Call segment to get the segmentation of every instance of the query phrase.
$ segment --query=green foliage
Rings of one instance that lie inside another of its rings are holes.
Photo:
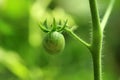
[[[93,80],[92,61],[91,56],[89,53],[88,49],[87,49],[82,45],[71,37],[67,33],[63,31],[63,35],[64,35],[66,41],[66,45],[64,50],[63,50],[62,54],[54,55],[50,55],[46,53],[42,46],[42,41],[45,35],[40,29],[38,25],[39,22],[44,23],[45,20],[47,20],[47,25],[51,25],[52,21],[53,23],[53,18],[55,18],[58,24],[61,19],[62,23],[63,26],[67,18],[68,22],[66,24],[71,26],[67,26],[70,30],[70,34],[72,30],[73,31],[80,37],[89,42],[90,42],[89,35],[90,25],[91,25],[89,8],[88,1],[86,0],[1,0],[0,3],[0,80]],[[119,1],[116,1],[117,3],[113,12],[108,22],[108,29],[106,26],[106,33],[105,31],[106,37],[105,44],[104,53],[106,53],[103,60],[104,64],[103,70],[104,76],[104,80],[118,80],[120,76],[119,75],[119,18],[118,18],[120,13],[119,8]],[[107,5],[108,5],[109,0],[105,0],[107,1],[100,1],[98,2],[100,13],[100,18],[102,14],[103,15]]]

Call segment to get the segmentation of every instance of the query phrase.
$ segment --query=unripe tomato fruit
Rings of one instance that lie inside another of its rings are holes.
[[[60,33],[56,31],[51,31],[53,32],[49,32],[45,37],[43,41],[43,46],[47,52],[52,54],[61,52],[64,48],[65,44],[65,40],[63,35]]]

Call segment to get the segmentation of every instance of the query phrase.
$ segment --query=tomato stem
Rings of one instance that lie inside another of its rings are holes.
[[[114,0],[111,0],[110,4],[107,10],[103,19],[102,23],[100,25],[100,20],[98,11],[97,4],[96,0],[89,0],[91,14],[92,20],[92,25],[93,23],[92,30],[92,39],[91,44],[89,44],[85,41],[83,40],[79,37],[71,30],[67,28],[65,28],[66,32],[67,32],[73,37],[87,47],[90,51],[92,55],[93,64],[94,74],[94,80],[102,80],[102,63],[101,59],[102,51],[103,35],[103,31],[107,22],[109,16],[111,12],[114,2]]]
[[[84,45],[88,48],[90,48],[90,44],[83,40],[79,37],[71,30],[67,28],[65,28],[65,31],[68,33],[74,38]]]

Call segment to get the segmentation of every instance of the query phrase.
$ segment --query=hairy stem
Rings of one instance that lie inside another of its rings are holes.
[[[93,43],[89,44],[76,35],[74,32],[69,29],[65,28],[66,31],[73,37],[87,47],[90,51],[92,55],[93,62],[94,76],[94,80],[102,80],[102,60],[101,62],[102,49],[103,35],[103,31],[107,22],[108,18],[110,14],[115,0],[111,0],[111,1],[107,10],[104,17],[102,22],[100,26],[99,14],[98,12],[96,0],[89,0],[90,8],[92,19],[92,25],[93,23],[92,32],[92,42]]]
[[[102,69],[101,64],[102,66],[101,61],[101,53],[102,47],[103,33],[102,35],[103,31],[102,33],[100,23],[98,11],[97,7],[96,0],[89,0],[90,7],[92,19],[92,25],[93,23],[92,31],[93,29],[92,33],[93,31],[92,36],[92,43],[90,51],[91,51],[93,60],[94,75],[94,80],[102,80]]]

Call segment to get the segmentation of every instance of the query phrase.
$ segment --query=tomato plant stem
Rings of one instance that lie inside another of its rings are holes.
[[[80,42],[88,48],[90,48],[90,44],[89,44],[76,35],[72,30],[65,28],[66,32],[67,32],[74,38]]]
[[[89,0],[90,7],[92,20],[93,27],[92,28],[93,32],[92,30],[92,43],[90,51],[91,51],[93,62],[94,76],[94,80],[102,80],[102,68],[101,65],[102,67],[101,60],[101,53],[102,47],[103,33],[102,35],[103,31],[102,33],[100,24],[99,13],[98,12],[96,0]]]
[[[73,37],[84,45],[90,50],[92,57],[93,62],[94,76],[94,80],[102,80],[102,63],[101,59],[102,51],[103,35],[103,31],[104,29],[110,14],[115,0],[111,0],[111,1],[108,7],[104,16],[101,24],[100,25],[100,20],[98,11],[97,4],[96,0],[89,0],[91,14],[92,20],[92,39],[91,44],[89,44],[76,35],[72,30],[65,28],[66,31]]]

